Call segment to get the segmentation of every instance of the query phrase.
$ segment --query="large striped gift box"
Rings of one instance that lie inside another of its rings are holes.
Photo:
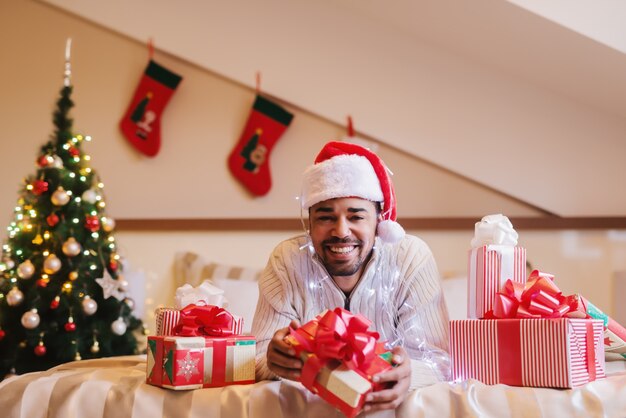
[[[180,317],[180,310],[168,307],[161,307],[156,309],[155,313],[156,319],[156,335],[167,336],[174,336],[174,327],[178,324]],[[233,334],[238,335],[243,333],[244,322],[243,318],[236,315],[232,315],[233,319]]]
[[[148,336],[147,371],[146,379],[147,383],[169,389],[180,390],[198,389],[204,387],[218,387],[236,384],[252,384],[255,380],[256,339],[252,336],[245,336],[237,335],[226,337],[196,337]]]
[[[454,380],[476,379],[486,384],[504,384],[516,386],[571,388],[605,377],[605,364],[602,320],[560,318],[558,319],[506,319],[484,320],[450,320],[450,349],[452,365],[452,376]]]
[[[526,283],[526,249],[520,246],[500,245],[487,245],[469,250],[468,277],[468,318],[483,318],[486,312],[492,309],[496,294],[508,279],[521,283]]]

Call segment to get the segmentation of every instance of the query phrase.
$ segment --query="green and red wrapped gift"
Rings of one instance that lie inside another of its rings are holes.
[[[234,334],[233,329],[234,318],[228,311],[212,305],[206,306],[189,305],[180,312],[180,319],[172,336],[148,336],[147,383],[157,386],[177,390],[195,389],[205,387],[217,387],[236,384],[254,384],[255,373],[256,339],[252,336]]]
[[[299,328],[291,331],[285,340],[294,347],[297,353],[304,361],[301,380],[304,386],[337,408],[348,417],[353,417],[362,409],[366,394],[383,388],[383,385],[371,382],[375,374],[391,369],[391,353],[385,349],[383,343],[378,342],[379,334],[368,330],[371,322],[362,315],[356,315],[342,308],[336,308],[319,315]]]

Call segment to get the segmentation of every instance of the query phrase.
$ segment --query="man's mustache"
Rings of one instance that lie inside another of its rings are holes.
[[[322,242],[323,245],[340,244],[362,245],[362,241],[361,241],[357,239],[345,238],[343,239],[335,237],[334,238],[330,238]]]

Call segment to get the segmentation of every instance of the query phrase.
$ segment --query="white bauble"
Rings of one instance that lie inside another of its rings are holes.
[[[51,201],[54,205],[59,206],[63,206],[67,204],[69,202],[70,198],[69,194],[61,187],[60,187],[52,194],[51,199]]]
[[[30,260],[26,260],[18,266],[17,271],[18,276],[23,279],[27,279],[31,277],[33,275],[35,271],[35,267]]]
[[[73,237],[71,237],[62,245],[62,250],[64,254],[70,257],[73,257],[77,255],[82,251],[82,247],[80,243]]]
[[[4,261],[7,269],[12,269],[15,265],[14,261],[11,259],[9,258]]]
[[[37,328],[40,322],[40,317],[38,314],[36,309],[32,309],[32,310],[26,312],[22,315],[21,322],[22,326],[27,329],[32,329]]]
[[[103,229],[107,232],[111,232],[115,227],[115,223],[114,219],[107,217],[103,217],[101,220],[101,224]]]
[[[60,169],[64,167],[63,161],[62,160],[58,155],[54,155],[53,157],[52,155],[52,161],[51,166],[55,168]]]
[[[8,293],[6,296],[6,299],[9,306],[16,306],[22,303],[24,299],[24,294],[17,287],[13,287]]]
[[[111,328],[112,332],[116,334],[121,336],[122,335],[126,332],[127,326],[125,322],[122,317],[119,317],[118,319],[113,322],[112,321]]]
[[[61,267],[62,263],[60,259],[54,254],[51,254],[45,259],[43,269],[44,267],[44,272],[47,274],[53,274],[57,272]]]
[[[98,195],[95,190],[91,189],[89,189],[82,193],[82,200],[87,202],[93,204],[97,201],[97,197]]]
[[[97,302],[89,297],[90,296],[85,296],[82,302],[82,307],[85,314],[89,316],[94,314],[97,311],[98,307]]]

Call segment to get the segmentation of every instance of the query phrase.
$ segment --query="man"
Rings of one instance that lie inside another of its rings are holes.
[[[295,355],[294,349],[283,341],[289,331],[288,326],[296,327],[312,319],[324,310],[341,307],[363,315],[372,321],[372,328],[392,346],[394,369],[374,376],[375,381],[388,382],[389,388],[368,394],[364,411],[396,408],[405,398],[408,389],[447,379],[449,369],[448,350],[448,316],[434,259],[427,245],[416,237],[406,235],[396,220],[395,194],[387,168],[377,155],[360,146],[345,142],[330,142],[324,146],[313,164],[303,175],[301,203],[303,210],[307,210],[309,227],[307,234],[284,241],[275,248],[259,281],[260,296],[252,328],[253,333],[257,338],[257,379],[280,378],[299,380],[303,364]]]

